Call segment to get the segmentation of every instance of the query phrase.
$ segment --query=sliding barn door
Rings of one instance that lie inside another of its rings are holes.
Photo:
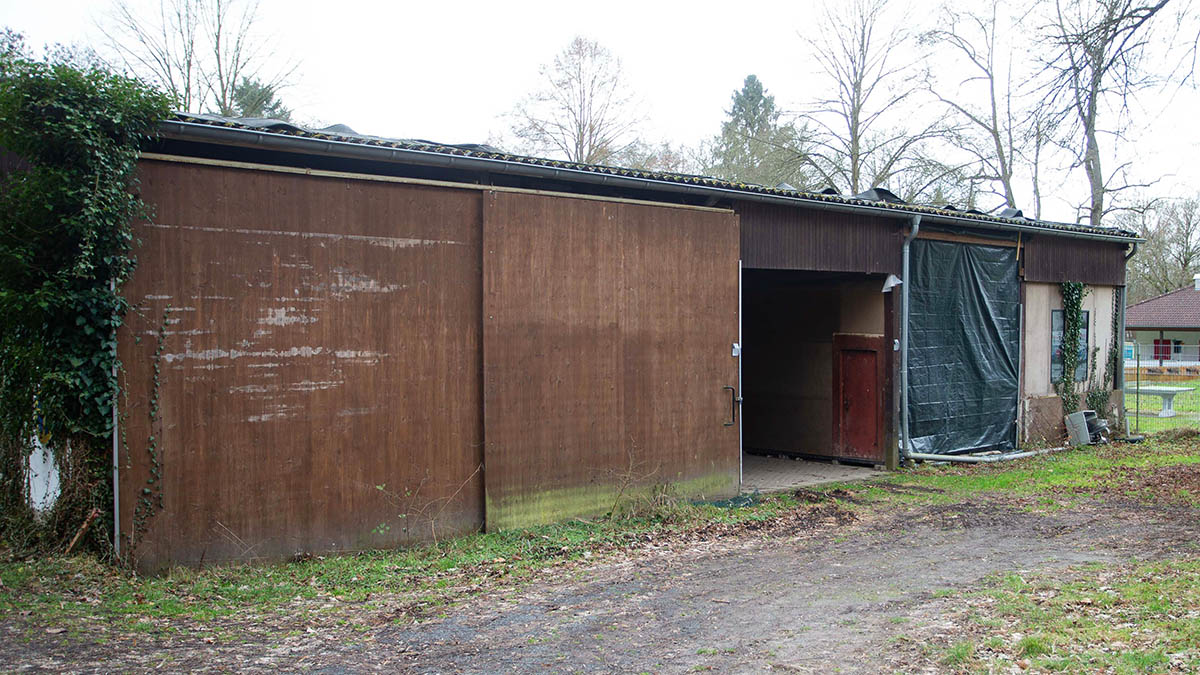
[[[731,421],[738,366],[729,349],[737,337],[739,236],[736,214],[723,210],[669,207],[590,199],[507,193],[486,193],[483,206],[484,404],[486,520],[489,531],[606,512],[620,502],[663,484],[682,496],[731,496],[739,488],[738,426]]]

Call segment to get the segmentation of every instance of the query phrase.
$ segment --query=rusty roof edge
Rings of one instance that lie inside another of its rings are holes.
[[[1128,244],[1145,240],[1124,231],[1102,232],[1076,225],[998,218],[984,214],[967,216],[949,214],[938,208],[907,204],[880,205],[839,197],[816,198],[805,193],[777,194],[739,188],[733,184],[707,185],[586,170],[569,166],[550,166],[545,164],[357,142],[332,138],[314,138],[248,128],[178,120],[167,120],[160,123],[160,134],[166,137],[303,153],[318,153],[350,158],[403,162],[429,166],[484,170],[501,173],[623,187],[636,187],[709,197],[720,195],[733,199],[877,216],[905,220],[919,213],[925,222],[980,229],[1034,233]]]

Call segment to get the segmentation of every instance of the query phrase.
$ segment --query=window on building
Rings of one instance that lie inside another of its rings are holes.
[[[1063,320],[1063,310],[1052,310],[1051,359],[1051,381],[1056,382],[1061,380],[1063,376],[1062,352]],[[1088,352],[1090,317],[1090,311],[1081,311],[1082,324],[1079,337],[1078,352],[1078,361],[1074,376],[1075,381],[1083,381],[1087,378],[1089,356]]]

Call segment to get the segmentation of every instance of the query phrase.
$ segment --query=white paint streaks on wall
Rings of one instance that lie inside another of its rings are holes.
[[[382,284],[378,281],[362,273],[340,267],[333,270],[334,280],[330,287],[331,292],[338,297],[343,297],[352,292],[375,293],[391,293],[404,289],[407,285],[397,284]]]
[[[252,415],[246,418],[247,422],[255,423],[296,417],[298,412],[303,410],[303,406],[286,404],[276,404],[266,406],[265,410],[262,414]]]
[[[288,386],[288,391],[299,392],[308,392],[331,389],[345,385],[345,380],[315,381],[305,380]]]
[[[186,347],[184,352],[168,354],[164,354],[162,358],[168,363],[190,359],[206,361],[212,361],[220,359],[259,358],[310,358],[324,353],[325,349],[321,347],[302,346],[281,350],[270,349],[257,351],[213,349],[198,351],[192,351],[190,347]]]
[[[229,393],[267,393],[277,391],[279,386],[275,385],[267,385],[250,384],[244,385],[229,387]]]
[[[360,350],[336,350],[334,353],[337,358],[342,359],[357,359],[372,358],[376,359],[388,356],[388,354],[374,351]]]
[[[163,229],[177,229],[216,233],[231,233],[255,236],[278,236],[320,240],[318,243],[348,241],[356,241],[393,250],[406,248],[441,245],[467,245],[467,242],[444,240],[396,237],[386,237],[330,233],[261,230],[240,228],[228,228],[176,225],[156,223],[148,226]]]
[[[312,324],[318,321],[317,317],[301,313],[296,307],[283,307],[279,308],[270,308],[266,310],[266,316],[258,319],[257,323],[261,325],[286,326],[300,324]]]
[[[266,413],[259,415],[252,415],[246,418],[246,422],[257,423],[280,419],[287,419],[295,416],[293,413],[278,412],[276,413]]]
[[[373,351],[363,350],[337,350],[333,353],[338,359],[346,362],[367,365],[378,365],[382,359],[390,354]]]
[[[375,411],[375,408],[349,408],[341,410],[336,414],[340,417],[359,416],[367,415]]]

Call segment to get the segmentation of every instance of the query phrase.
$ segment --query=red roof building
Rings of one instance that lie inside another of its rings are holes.
[[[1129,306],[1126,313],[1126,325],[1128,330],[1200,330],[1200,275],[1197,275],[1194,285],[1170,292]]]
[[[1200,275],[1195,275],[1194,284],[1129,306],[1126,311],[1126,323],[1127,337],[1137,344],[1138,354],[1132,358],[1150,359],[1162,362],[1169,361],[1176,365],[1187,364],[1200,364]]]

